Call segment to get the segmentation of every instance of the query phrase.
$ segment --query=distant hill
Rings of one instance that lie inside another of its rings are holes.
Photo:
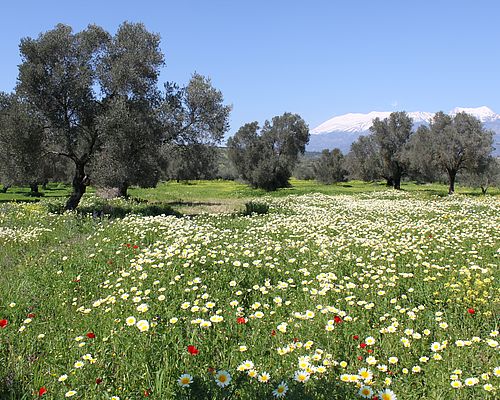
[[[367,114],[357,113],[350,113],[334,117],[324,122],[315,128],[311,130],[311,135],[307,150],[311,152],[320,151],[325,148],[332,149],[336,147],[340,148],[344,153],[348,152],[351,144],[360,136],[370,134],[369,129],[372,124],[373,119],[378,118],[383,119],[389,117],[391,111],[383,112],[379,112],[373,111]],[[495,133],[494,138],[494,145],[495,149],[494,154],[500,155],[500,116],[489,108],[484,106],[476,108],[455,108],[448,113],[451,115],[455,115],[460,112],[466,112],[475,116],[482,122],[486,129],[490,129]],[[434,113],[417,111],[408,113],[413,120],[415,129],[424,124],[428,124]]]

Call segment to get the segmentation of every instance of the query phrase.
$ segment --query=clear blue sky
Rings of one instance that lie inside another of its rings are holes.
[[[232,103],[231,134],[244,123],[256,120],[260,122],[287,111],[299,113],[312,128],[334,115],[352,112],[403,110],[412,111],[447,111],[455,106],[474,107],[486,105],[500,114],[500,1],[472,0],[440,1],[370,0],[318,1],[270,0],[224,1],[220,0],[136,1],[127,0],[43,1],[20,1],[4,0],[0,8],[0,90],[11,91],[15,86],[19,61],[18,45],[21,37],[35,37],[60,22],[71,25],[77,32],[93,22],[114,33],[122,21],[143,22],[149,30],[160,33],[167,63],[160,80],[185,84],[193,71],[212,77],[213,85],[223,91],[226,102]]]

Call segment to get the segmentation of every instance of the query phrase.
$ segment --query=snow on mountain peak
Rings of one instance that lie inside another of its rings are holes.
[[[483,122],[487,120],[500,119],[500,115],[497,114],[488,107],[486,106],[483,106],[475,108],[469,108],[457,107],[451,110],[449,114],[451,115],[455,115],[461,112],[464,112],[472,115],[479,119]]]
[[[356,133],[368,131],[372,124],[373,119],[378,118],[382,119],[390,117],[391,111],[383,112],[373,111],[365,114],[361,113],[350,113],[334,117],[324,122],[315,128],[311,130],[311,134],[320,134],[332,132],[339,132]],[[466,112],[478,118],[481,122],[490,121],[495,121],[500,120],[500,114],[497,114],[485,106],[472,108],[456,107],[448,113],[451,115],[455,115],[460,112]],[[413,120],[415,126],[428,123],[434,115],[434,113],[428,112],[408,112],[408,114]]]
[[[388,118],[391,113],[390,111],[382,112],[373,111],[366,114],[358,113],[350,113],[334,117],[326,121],[310,131],[313,134],[318,134],[335,131],[350,132],[354,133],[368,131],[372,124],[373,119],[377,118],[382,119]],[[432,118],[433,113],[425,112],[409,112],[408,114],[413,120],[415,124],[427,122]]]

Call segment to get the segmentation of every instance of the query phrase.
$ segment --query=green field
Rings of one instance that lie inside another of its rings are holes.
[[[289,399],[406,399],[497,399],[500,391],[499,324],[500,201],[498,194],[482,196],[476,191],[460,187],[457,194],[447,197],[445,186],[405,184],[402,191],[387,190],[384,185],[355,182],[324,187],[313,182],[293,181],[291,187],[269,195],[234,182],[165,183],[154,189],[131,189],[132,201],[116,200],[106,203],[90,195],[83,199],[80,213],[57,213],[69,188],[50,186],[39,202],[0,202],[0,399],[59,399],[270,399],[283,397]],[[249,200],[269,204],[268,214],[247,216],[239,212]],[[96,209],[132,211],[122,218],[91,216]],[[14,200],[30,200],[21,190],[11,189]],[[169,208],[186,216],[156,215]]]

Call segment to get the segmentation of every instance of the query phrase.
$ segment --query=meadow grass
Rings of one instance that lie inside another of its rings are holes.
[[[270,195],[253,191],[235,182],[196,182],[192,185],[164,184],[157,190],[132,189],[131,196],[158,202],[190,204],[254,200],[270,205],[268,214],[247,216],[232,212],[181,217],[129,215],[123,218],[95,218],[91,214],[51,213],[51,200],[44,198],[38,203],[0,203],[0,399],[66,398],[87,399],[245,399],[266,398],[313,399],[377,398],[382,399],[496,399],[500,389],[500,368],[498,335],[500,232],[500,208],[497,196],[443,195],[443,186],[408,185],[404,191],[387,190],[384,186],[355,183],[327,187],[308,182],[293,182],[293,187]],[[98,203],[89,195],[83,200],[82,208],[90,210]]]

